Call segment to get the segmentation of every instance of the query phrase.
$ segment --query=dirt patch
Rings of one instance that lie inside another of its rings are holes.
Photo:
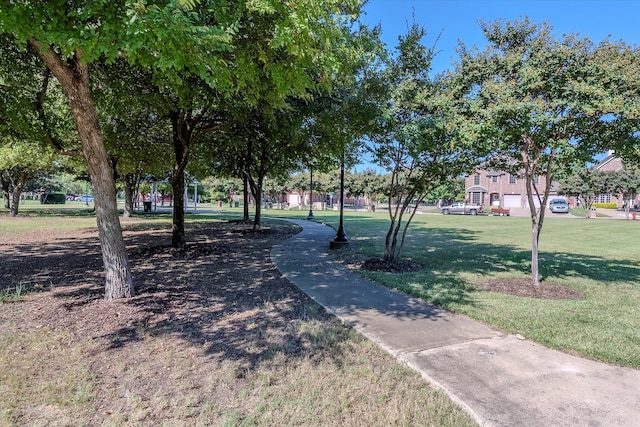
[[[475,425],[474,421],[442,393],[434,391],[424,380],[328,313],[280,275],[270,260],[271,247],[300,230],[291,223],[268,221],[269,228],[254,233],[242,222],[188,222],[185,250],[171,249],[170,223],[134,219],[122,221],[137,295],[129,299],[105,303],[100,248],[96,228],[51,227],[0,236],[0,289],[25,288],[20,298],[6,298],[0,306],[0,389],[0,426],[44,425],[55,426],[89,425],[128,426],[254,425],[261,426],[290,425],[349,425]]]
[[[419,264],[409,260],[400,260],[393,262],[388,262],[381,258],[370,258],[361,263],[360,268],[364,270],[381,272],[398,273],[416,272],[421,270],[422,266]]]
[[[532,298],[555,300],[577,300],[582,299],[586,296],[582,292],[567,286],[545,282],[541,282],[540,286],[536,287],[531,279],[503,278],[497,278],[475,284],[477,288],[499,293]]]
[[[7,237],[2,244],[0,277],[5,288],[24,286],[24,294],[18,303],[8,302],[0,305],[0,327],[16,336],[23,337],[36,331],[47,331],[46,336],[63,332],[66,349],[82,348],[82,359],[69,362],[86,364],[92,376],[98,380],[99,398],[91,407],[100,409],[87,419],[87,414],[75,414],[92,425],[99,425],[114,414],[132,414],[132,402],[147,407],[150,401],[184,394],[185,384],[201,389],[220,365],[228,364],[231,378],[239,381],[261,364],[268,363],[278,354],[299,355],[310,345],[293,326],[302,319],[332,319],[301,291],[284,279],[270,261],[270,251],[273,246],[299,231],[297,225],[273,222],[269,228],[258,233],[244,233],[242,224],[221,222],[188,224],[186,250],[170,248],[171,233],[167,225],[144,226],[131,222],[124,222],[124,232],[137,294],[133,299],[105,303],[101,255],[97,232],[93,230],[41,234],[28,239]],[[13,416],[27,425],[40,419],[39,410],[25,403]],[[158,425],[167,421],[166,414],[139,414],[145,425]],[[223,402],[227,399],[213,390],[206,398]],[[121,425],[128,425],[135,420],[126,418]]]

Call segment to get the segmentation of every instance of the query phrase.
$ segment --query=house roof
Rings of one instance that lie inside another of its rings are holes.
[[[465,192],[488,192],[488,189],[484,187],[478,185],[474,185],[476,186],[473,186],[466,188]]]
[[[605,158],[593,167],[595,170],[606,171],[619,171],[624,169],[624,165],[621,159],[617,157],[612,153]]]

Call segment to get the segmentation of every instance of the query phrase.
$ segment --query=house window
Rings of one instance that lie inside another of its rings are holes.
[[[512,175],[510,175],[509,178],[509,183],[511,184],[515,184],[517,180],[516,181],[516,176]]]
[[[492,181],[493,183],[497,183],[498,181],[498,177],[499,176],[496,175],[492,176]]]
[[[611,194],[601,194],[597,196],[596,195],[594,203],[610,203],[611,201]]]
[[[478,174],[477,173],[474,177],[474,182],[473,180],[474,185],[479,185],[480,183],[480,175]]]
[[[475,204],[480,204],[481,193],[479,192],[473,192],[472,195],[472,203]]]
[[[540,183],[539,182],[539,176],[535,175],[537,176],[534,176],[533,182],[536,184]]]

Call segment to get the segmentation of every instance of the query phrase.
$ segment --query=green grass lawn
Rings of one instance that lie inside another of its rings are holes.
[[[529,217],[443,216],[429,212],[415,216],[402,255],[424,266],[420,272],[399,274],[361,272],[366,276],[386,286],[395,288],[516,334],[520,334],[554,348],[617,365],[640,368],[640,318],[637,314],[640,306],[640,222],[601,218],[588,220],[583,218],[547,217],[540,240],[540,271],[543,281],[567,285],[586,294],[583,300],[555,301],[505,295],[476,289],[473,285],[480,281],[500,277],[528,278],[530,274],[531,225]],[[384,238],[389,222],[387,212],[366,213],[345,209],[345,230],[351,242],[350,251],[340,251],[341,256],[356,258],[382,256]],[[263,212],[264,216],[305,219],[309,209],[281,210],[271,209]],[[315,210],[316,220],[338,228],[338,212]],[[223,214],[198,215],[197,219],[236,218],[242,215],[242,209],[223,207]],[[0,235],[7,226],[5,221],[0,223]],[[168,214],[156,217],[170,220]],[[198,205],[203,210],[211,207]]]
[[[423,265],[421,272],[398,274],[362,272],[366,276],[386,286],[395,288],[516,334],[520,334],[554,348],[617,365],[640,368],[640,222],[606,219],[546,217],[540,241],[540,271],[542,280],[569,286],[585,293],[584,300],[555,301],[505,295],[476,289],[474,284],[487,279],[503,277],[526,278],[530,276],[531,222],[527,217],[459,216],[445,216],[428,213],[414,217],[402,256]],[[354,212],[347,209],[345,213],[345,230],[352,244],[347,257],[374,257],[382,255],[385,235],[389,222],[387,212]],[[335,212],[315,211],[316,219],[336,227],[338,219]],[[290,211],[280,215],[307,217],[302,212]]]

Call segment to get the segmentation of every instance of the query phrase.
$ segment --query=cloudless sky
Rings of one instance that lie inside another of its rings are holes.
[[[475,45],[482,49],[487,44],[476,20],[493,21],[500,18],[510,20],[526,16],[537,24],[545,21],[554,28],[554,34],[559,37],[563,34],[577,33],[588,38],[597,43],[609,36],[613,41],[622,40],[632,45],[640,44],[640,0],[370,0],[364,8],[365,14],[362,19],[370,25],[382,24],[382,40],[391,48],[397,46],[397,37],[406,33],[413,20],[424,27],[428,34],[422,42],[429,47],[433,45],[440,32],[443,32],[435,48],[439,52],[433,62],[433,71],[437,73],[452,68],[452,62],[458,59],[455,49],[460,39],[468,47]]]

